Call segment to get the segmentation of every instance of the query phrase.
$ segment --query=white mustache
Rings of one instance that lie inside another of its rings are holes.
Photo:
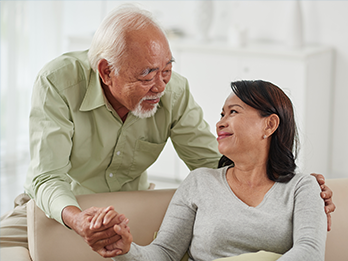
[[[151,100],[160,98],[164,95],[164,91],[160,93],[159,93],[154,96],[146,96],[141,99],[141,101],[147,100]]]

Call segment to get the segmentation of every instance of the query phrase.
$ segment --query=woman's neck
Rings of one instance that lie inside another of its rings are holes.
[[[241,166],[237,164],[233,167],[229,168],[226,174],[226,180],[234,194],[242,201],[249,206],[254,207],[258,206],[262,202],[264,197],[274,184],[275,182],[268,178],[265,164],[251,167]]]
[[[261,185],[268,182],[269,179],[267,175],[266,165],[262,164],[254,166],[241,166],[237,163],[235,163],[234,167],[229,169],[227,173],[227,174],[233,181],[238,183],[239,184],[248,186],[252,187]]]

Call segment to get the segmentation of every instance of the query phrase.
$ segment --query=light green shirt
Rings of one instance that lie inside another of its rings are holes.
[[[30,146],[31,160],[25,185],[26,192],[35,199],[37,204],[48,216],[62,223],[61,212],[67,206],[79,206],[74,195],[129,190],[143,190],[148,188],[146,170],[158,157],[169,137],[170,137],[179,156],[191,170],[202,166],[216,168],[220,155],[217,151],[217,142],[214,136],[210,133],[208,124],[203,120],[203,113],[190,93],[187,80],[174,72],[160,101],[158,110],[153,117],[141,119],[129,114],[124,123],[105,98],[98,73],[91,70],[87,57],[87,51],[64,54],[46,65],[40,72],[33,89],[30,119]]]

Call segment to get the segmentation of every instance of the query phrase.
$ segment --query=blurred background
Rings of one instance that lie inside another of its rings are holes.
[[[0,74],[1,82],[1,181],[1,215],[12,208],[13,200],[22,191],[29,159],[28,119],[32,86],[38,72],[45,63],[65,52],[88,49],[92,36],[102,20],[109,11],[122,4],[131,2],[151,11],[167,33],[175,60],[174,69],[189,79],[191,90],[197,102],[202,106],[206,119],[215,135],[215,123],[219,118],[221,107],[230,90],[230,82],[239,79],[263,79],[274,83],[283,89],[292,98],[300,131],[301,151],[298,161],[299,171],[321,173],[327,178],[337,178],[348,177],[348,110],[347,106],[348,40],[347,26],[348,22],[348,1],[136,1],[70,1],[1,1],[1,70]],[[149,170],[150,180],[156,184],[158,188],[175,187],[188,175],[188,170],[175,153],[169,141],[160,157]]]

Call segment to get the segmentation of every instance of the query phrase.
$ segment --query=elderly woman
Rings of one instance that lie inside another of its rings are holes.
[[[189,260],[213,260],[226,257],[245,256],[245,253],[259,253],[268,255],[269,260],[298,260],[315,261],[324,260],[326,233],[326,215],[324,211],[324,203],[320,196],[320,187],[313,176],[296,173],[295,154],[297,146],[297,133],[292,104],[290,100],[281,89],[271,83],[262,81],[240,81],[232,83],[232,94],[227,98],[222,110],[221,118],[216,127],[220,152],[224,155],[220,161],[221,167],[217,169],[201,168],[191,172],[178,189],[170,204],[157,237],[150,245],[144,247],[131,243],[132,239],[126,220],[113,228],[123,238],[116,244],[119,249],[118,254],[128,254],[116,256],[113,260],[180,260],[188,250]],[[117,214],[110,211],[100,215],[105,220]],[[261,260],[254,255],[244,260]]]

